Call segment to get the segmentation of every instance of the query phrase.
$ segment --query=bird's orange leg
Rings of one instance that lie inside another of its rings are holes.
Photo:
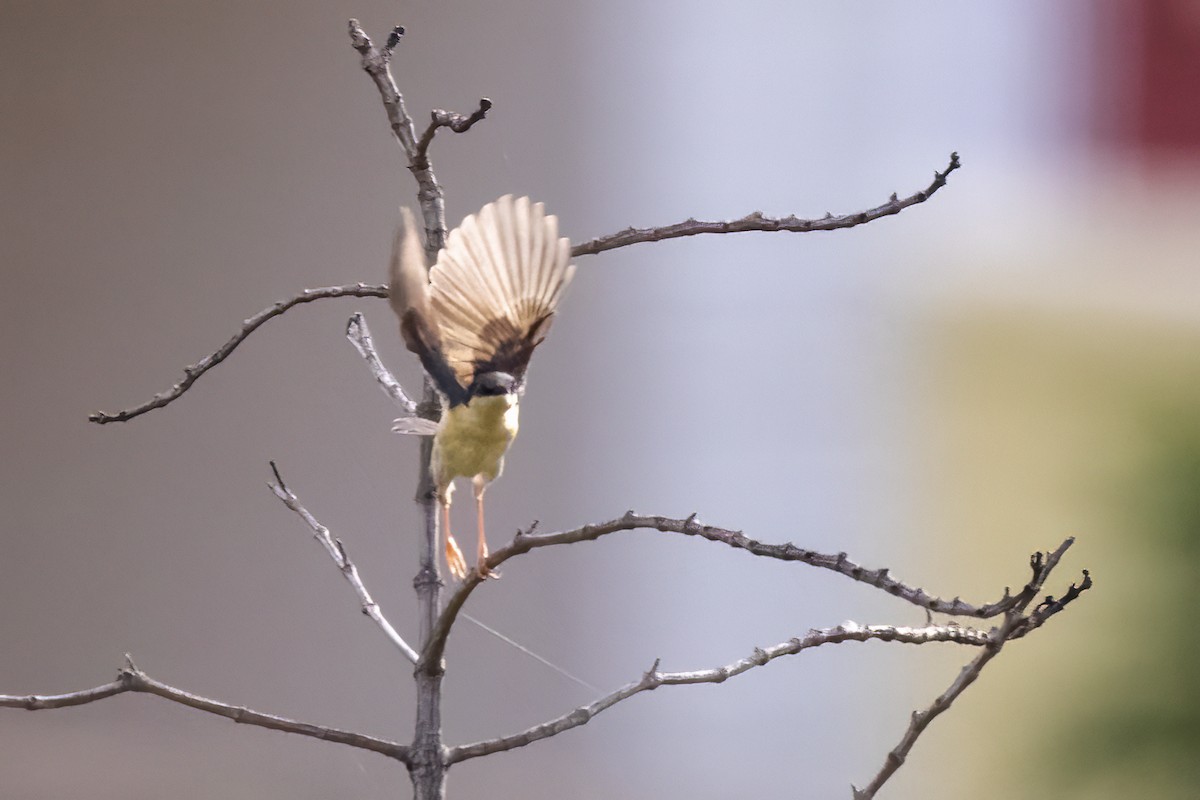
[[[443,529],[445,537],[445,550],[447,565],[452,575],[461,580],[467,575],[467,567],[464,556],[451,531],[450,522],[450,498],[452,489],[451,485],[443,495],[439,496],[439,500],[442,506],[443,518]]]
[[[486,562],[489,554],[485,534],[483,497],[488,483],[479,476],[475,476],[473,483],[477,509],[477,526],[478,536],[476,572],[482,578],[499,578],[500,574],[488,568]]]

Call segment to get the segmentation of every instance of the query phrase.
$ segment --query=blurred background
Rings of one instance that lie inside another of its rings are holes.
[[[1097,587],[1036,635],[1012,645],[926,734],[883,795],[894,798],[1195,797],[1200,750],[1196,568],[1200,538],[1200,4],[1194,1],[849,4],[798,2],[323,2],[6,1],[0,9],[0,141],[3,413],[0,417],[0,693],[59,693],[108,682],[128,651],[151,676],[201,694],[291,717],[406,740],[415,708],[409,667],[358,610],[354,597],[303,525],[265,489],[272,458],[309,509],[343,539],[391,621],[415,637],[416,442],[388,433],[394,410],[342,336],[347,317],[362,309],[389,366],[414,390],[420,375],[380,300],[322,301],[270,322],[174,405],[123,425],[91,426],[87,413],[132,406],[165,389],[256,311],[305,287],[382,281],[396,207],[416,194],[344,27],[354,15],[380,43],[395,23],[409,28],[393,67],[415,119],[437,106],[468,113],[486,95],[496,108],[467,135],[440,134],[432,149],[452,222],[507,191],[544,200],[573,239],[685,219],[856,211],[924,187],[957,149],[965,165],[932,201],[850,232],[696,237],[583,258],[564,312],[533,366],[520,437],[487,504],[493,546],[536,519],[549,531],[638,511],[685,516],[883,566],[936,594],[986,602],[1026,580],[1028,554],[1079,537],[1047,591],[1057,594],[1089,567]],[[875,774],[916,708],[927,706],[974,653],[950,645],[824,647],[714,686],[668,688],[632,699],[563,736],[452,769],[449,797],[613,798],[844,797]],[[705,542],[641,532],[522,557],[474,596],[472,614],[605,692],[637,678],[657,656],[669,671],[713,666],[840,621],[922,625],[924,612],[833,574],[755,559]],[[125,695],[75,710],[0,713],[0,796],[7,798],[395,798],[410,794],[403,767],[370,753],[231,723],[148,696]],[[589,692],[473,626],[461,624],[449,648],[444,732],[450,744],[512,733],[594,699]],[[469,503],[455,520],[470,539]]]

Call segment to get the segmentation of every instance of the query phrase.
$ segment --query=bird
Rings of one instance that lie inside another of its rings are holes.
[[[441,415],[437,423],[417,416],[395,420],[394,432],[433,436],[431,467],[436,496],[442,510],[446,560],[451,573],[460,580],[469,574],[465,559],[451,532],[449,514],[456,477],[471,478],[476,502],[478,543],[475,572],[480,578],[499,577],[485,565],[488,555],[484,522],[484,492],[503,470],[505,454],[518,433],[519,400],[524,391],[528,365],[535,348],[545,340],[565,290],[574,273],[568,238],[558,236],[558,218],[545,213],[544,204],[506,195],[467,217],[450,233],[432,268],[428,268],[414,216],[407,207],[401,207],[401,223],[396,230],[389,274],[389,301],[398,318],[405,346],[417,356],[440,397]]]

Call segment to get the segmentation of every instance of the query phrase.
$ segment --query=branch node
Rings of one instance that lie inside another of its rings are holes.
[[[437,574],[435,570],[422,568],[413,579],[413,587],[419,591],[424,587],[431,585],[444,586],[444,583]]]

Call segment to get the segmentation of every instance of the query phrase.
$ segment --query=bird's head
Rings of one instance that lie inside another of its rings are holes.
[[[468,392],[473,396],[498,396],[512,394],[517,391],[517,381],[510,373],[496,371],[476,374]]]

